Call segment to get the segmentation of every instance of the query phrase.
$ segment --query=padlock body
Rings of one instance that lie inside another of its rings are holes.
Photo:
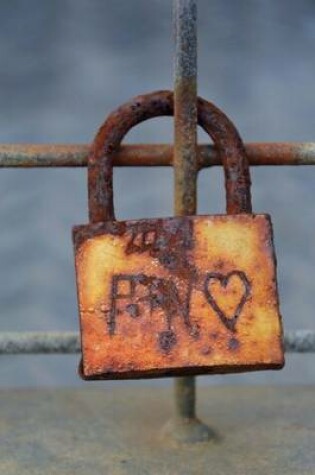
[[[235,372],[268,369],[279,369],[284,365],[281,318],[279,310],[272,228],[269,215],[230,215],[202,216],[99,223],[73,228],[82,349],[82,376],[87,379],[114,379]]]

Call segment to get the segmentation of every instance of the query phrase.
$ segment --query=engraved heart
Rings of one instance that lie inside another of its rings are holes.
[[[235,270],[226,275],[219,273],[208,273],[204,285],[204,292],[207,300],[222,322],[228,330],[235,332],[237,320],[240,315],[247,300],[250,295],[251,287],[249,280],[244,272]],[[233,305],[232,315],[227,315],[227,311],[222,309],[222,303],[220,306],[217,301],[218,297],[215,298],[214,293],[213,284],[221,290],[228,302]],[[229,292],[231,286],[232,278],[235,282],[235,276],[244,289],[239,299],[238,296],[239,292],[235,292],[235,290]],[[238,301],[234,303],[233,298],[235,294]]]

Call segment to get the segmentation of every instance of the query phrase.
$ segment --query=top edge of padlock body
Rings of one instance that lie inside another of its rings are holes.
[[[137,96],[121,106],[109,115],[99,130],[92,145],[88,160],[88,174],[89,212],[90,222],[94,223],[115,220],[113,197],[113,155],[118,149],[123,138],[132,127],[150,118],[161,116],[172,116],[174,111],[173,91],[156,91],[148,94]],[[198,123],[212,139],[222,159],[225,175],[226,199],[227,214],[251,213],[252,209],[251,202],[249,165],[244,146],[237,129],[227,116],[216,106],[201,98],[197,98]]]
[[[93,239],[99,235],[100,237],[105,233],[110,233],[119,235],[124,233],[127,229],[130,231],[138,227],[141,233],[142,226],[146,227],[146,232],[157,228],[162,229],[166,222],[170,227],[172,224],[181,223],[184,225],[189,222],[194,223],[199,223],[206,220],[209,226],[216,222],[232,222],[253,225],[262,222],[268,223],[269,229],[273,237],[273,229],[271,217],[268,213],[255,213],[223,214],[218,214],[208,215],[204,214],[187,216],[171,216],[135,219],[121,220],[111,220],[81,225],[75,225],[72,229],[72,235],[74,244],[77,249],[88,240]]]

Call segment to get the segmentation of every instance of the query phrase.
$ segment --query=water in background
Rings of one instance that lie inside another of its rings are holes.
[[[109,0],[105,2],[82,0],[55,0],[51,2],[14,0],[1,2],[0,31],[0,142],[5,143],[63,143],[90,142],[100,124],[111,110],[132,96],[157,89],[172,88],[172,39],[171,2],[167,0]],[[315,96],[314,92],[315,2],[310,0],[296,2],[265,0],[211,1],[199,0],[199,94],[217,104],[233,119],[245,141],[314,141]],[[71,225],[87,222],[86,170],[46,170],[0,170],[0,300],[1,308],[0,330],[78,330],[71,237]],[[272,213],[278,258],[279,280],[285,329],[314,328],[314,307],[315,253],[314,244],[315,215],[314,198],[315,168],[280,168],[252,169],[254,211]],[[117,214],[120,218],[172,215],[172,170],[123,169],[115,171],[115,190]],[[77,356],[1,356],[0,380],[2,386],[82,384],[76,375]],[[314,356],[287,356],[287,366],[283,372],[202,378],[203,383],[310,383],[315,381]],[[201,172],[199,183],[199,210],[203,213],[224,211],[223,181],[221,169]],[[128,142],[167,142],[172,140],[172,119],[157,119],[139,126],[128,135]],[[208,138],[200,132],[200,142]]]

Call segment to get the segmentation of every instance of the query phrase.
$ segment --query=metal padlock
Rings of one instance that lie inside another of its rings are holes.
[[[133,126],[151,117],[173,114],[173,93],[168,91],[161,91],[135,98],[112,113],[97,134],[88,161],[89,201],[90,224],[73,228],[82,347],[81,376],[86,379],[108,379],[233,372],[268,369],[280,369],[284,363],[281,318],[279,312],[276,277],[276,266],[270,216],[251,214],[250,180],[248,163],[243,144],[234,126],[226,116],[211,103],[198,98],[198,123],[211,136],[223,162],[227,197],[227,215],[178,217],[124,221],[115,221],[113,205],[112,161],[123,137]]]

